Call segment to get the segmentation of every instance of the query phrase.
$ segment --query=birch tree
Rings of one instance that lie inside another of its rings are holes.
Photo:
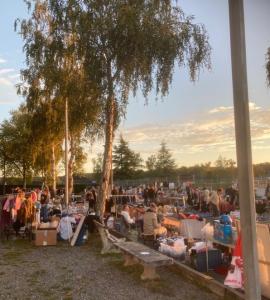
[[[136,95],[137,91],[141,90],[147,102],[150,91],[155,90],[157,96],[167,96],[176,64],[180,67],[188,67],[191,80],[195,81],[200,69],[210,67],[210,48],[206,31],[203,25],[194,24],[193,17],[185,15],[175,1],[158,0],[148,1],[137,1],[123,0],[119,1],[109,0],[80,0],[76,8],[76,15],[78,19],[75,30],[80,38],[79,44],[83,52],[84,64],[89,77],[101,87],[104,103],[104,111],[106,123],[105,128],[105,143],[103,163],[103,171],[99,194],[99,212],[102,218],[104,212],[106,198],[108,197],[114,135],[118,118],[124,115],[130,94]]]

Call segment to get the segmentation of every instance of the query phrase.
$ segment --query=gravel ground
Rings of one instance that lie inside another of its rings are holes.
[[[77,247],[71,247],[63,241],[56,246],[48,247],[36,247],[31,245],[29,241],[22,240],[18,240],[6,242],[0,244],[0,299],[11,300],[16,299],[20,300],[33,299],[64,299],[69,300],[95,299],[99,300],[108,299],[131,299],[138,300],[145,299],[149,300],[168,299],[217,300],[221,298],[185,280],[179,275],[174,267],[168,267],[158,270],[162,280],[143,282],[139,279],[142,271],[142,266],[123,267],[123,261],[121,255],[117,254],[103,256],[99,255],[101,246],[97,235],[92,235],[85,246]]]

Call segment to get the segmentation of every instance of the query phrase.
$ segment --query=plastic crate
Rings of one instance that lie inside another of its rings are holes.
[[[207,267],[206,252],[200,252],[193,255],[192,254],[191,260],[193,267],[198,271],[202,272],[206,272],[207,271]],[[210,249],[212,250],[208,250],[208,269],[214,269],[222,265],[222,258],[221,251],[218,249]]]

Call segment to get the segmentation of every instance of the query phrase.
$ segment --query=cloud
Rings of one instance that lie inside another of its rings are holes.
[[[16,79],[20,78],[20,74],[19,73],[17,74],[7,76],[11,79]]]
[[[9,98],[11,97],[7,97],[6,99],[3,98],[2,100],[0,97],[0,103],[1,105],[6,104],[11,104],[17,102],[18,99],[13,99],[15,98],[11,99]]]
[[[1,58],[0,59],[0,63],[6,63],[6,60],[5,60]]]
[[[221,112],[232,111],[233,107],[234,106],[223,107],[225,106],[219,106],[221,107],[214,108],[209,111],[210,114],[218,113]]]
[[[9,79],[2,77],[0,77],[0,85],[12,86],[13,84]]]
[[[3,68],[5,69],[0,69],[0,74],[5,74],[10,73],[16,70],[9,68]]]
[[[131,128],[122,128],[121,131],[124,137],[129,143],[130,147],[136,151],[140,152],[144,158],[158,151],[161,141],[165,141],[179,163],[182,157],[190,156],[196,154],[204,156],[209,152],[209,160],[213,161],[221,154],[225,153],[232,157],[235,155],[235,138],[233,106],[221,106],[212,109],[206,113],[201,112],[191,120],[184,122],[176,122],[157,124],[147,124]],[[254,150],[261,149],[269,149],[270,143],[270,109],[264,109],[252,102],[249,104],[250,110],[251,123],[252,145]],[[181,163],[185,164],[185,160]]]
[[[207,113],[212,114],[228,112],[233,112],[233,106],[219,106],[221,107],[217,107],[212,109]],[[256,103],[253,102],[249,102],[249,110],[252,111],[259,110],[262,108],[258,106],[257,107]]]

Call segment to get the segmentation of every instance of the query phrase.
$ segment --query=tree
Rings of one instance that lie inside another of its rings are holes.
[[[1,155],[4,159],[6,169],[6,164],[9,164],[10,170],[14,175],[19,174],[23,179],[23,185],[25,189],[27,177],[32,177],[34,157],[34,137],[33,137],[30,124],[31,116],[28,112],[25,106],[21,105],[18,110],[12,112],[10,120],[5,120],[1,125],[0,129],[1,151]]]
[[[156,169],[159,174],[164,175],[171,173],[176,170],[176,165],[175,161],[172,157],[172,155],[167,147],[165,142],[163,142],[162,141],[160,150],[158,151],[156,165]]]
[[[180,8],[173,5],[174,1],[155,0],[151,1],[119,1],[109,0],[103,1],[83,0],[80,7],[73,13],[78,16],[77,28],[78,36],[81,37],[82,45],[80,49],[84,50],[85,64],[88,68],[88,76],[98,81],[103,89],[103,94],[106,124],[105,129],[105,144],[103,164],[103,172],[99,197],[99,212],[102,217],[105,207],[105,200],[108,194],[112,154],[112,149],[116,120],[125,110],[130,92],[135,95],[138,89],[142,89],[145,99],[155,85],[156,94],[164,96],[168,93],[173,74],[175,61],[181,66],[185,65],[189,68],[191,79],[195,80],[200,68],[209,66],[210,48],[207,35],[203,25],[194,25],[192,17],[186,17]]]
[[[31,127],[32,132],[35,139],[34,147],[36,148],[36,155],[34,159],[34,169],[37,174],[41,174],[43,178],[43,182],[50,187],[54,195],[56,191],[57,167],[61,159],[62,153],[63,127],[61,123],[63,117],[60,116],[59,107],[57,107],[58,103],[55,101],[48,100],[46,101],[40,101],[35,104],[35,106],[31,106],[30,110],[32,114]]]
[[[103,158],[103,154],[102,153],[98,153],[96,158],[93,158],[92,161],[93,167],[93,171],[95,178],[95,179],[99,181],[101,177],[102,173]]]
[[[218,158],[215,162],[215,166],[218,168],[223,168],[221,169],[228,168],[234,168],[236,164],[236,162],[234,160],[230,159],[226,159],[226,158],[221,156],[220,154]]]
[[[82,163],[84,159],[80,145],[82,139],[82,135],[86,132],[86,128],[95,123],[99,108],[96,101],[98,99],[95,86],[89,78],[85,74],[80,49],[77,43],[77,36],[73,26],[74,21],[73,10],[76,6],[75,1],[62,1],[45,0],[33,1],[25,1],[29,6],[33,5],[31,16],[28,20],[22,20],[20,24],[20,33],[25,42],[24,46],[27,68],[21,71],[23,82],[18,91],[26,97],[28,109],[33,112],[37,111],[39,107],[47,103],[47,110],[46,114],[50,120],[52,114],[57,113],[57,118],[51,124],[56,126],[50,131],[51,127],[43,128],[46,140],[50,142],[52,153],[52,177],[55,178],[55,162],[53,163],[55,155],[55,143],[60,136],[63,141],[64,135],[64,121],[63,114],[65,102],[68,102],[69,108],[69,130],[70,152],[68,164],[69,172],[69,199],[72,192],[73,186],[73,174],[76,163]]]
[[[152,172],[156,169],[156,165],[157,159],[155,155],[151,155],[146,161],[146,167],[148,171]]]
[[[270,47],[269,47],[266,54],[266,67],[267,83],[270,88]]]
[[[153,1],[107,0],[98,1],[94,0],[69,1],[65,0],[41,0],[33,2],[37,5],[31,21],[23,23],[24,35],[26,42],[26,49],[30,57],[27,62],[35,61],[34,70],[36,64],[42,66],[44,58],[51,63],[53,71],[57,66],[59,73],[51,73],[50,64],[46,64],[46,76],[46,86],[50,86],[63,79],[62,89],[52,89],[54,95],[61,95],[65,100],[74,86],[81,91],[91,91],[91,95],[96,94],[101,103],[104,113],[103,117],[106,123],[105,128],[105,143],[103,165],[103,172],[99,197],[99,212],[102,218],[105,207],[105,201],[108,195],[110,174],[112,162],[112,152],[114,133],[119,120],[125,111],[130,91],[134,94],[141,89],[145,98],[154,87],[157,95],[165,96],[168,92],[172,79],[175,63],[189,68],[191,80],[195,80],[200,69],[209,66],[210,47],[204,25],[193,24],[193,17],[186,17],[181,9],[175,5],[176,1],[152,0]],[[76,85],[65,76],[55,76],[61,74],[75,75],[77,79],[83,74],[82,80]],[[44,52],[39,44],[49,47],[50,51]],[[37,74],[36,70],[31,77],[34,83]],[[76,102],[84,101],[79,94]],[[43,32],[48,33],[47,38],[43,38]],[[62,57],[72,57],[71,60]]]
[[[113,158],[114,170],[114,176],[120,179],[131,178],[133,177],[137,169],[138,170],[142,165],[142,158],[141,158],[139,153],[136,153],[129,148],[128,143],[124,139],[122,135],[120,137],[119,145],[114,146]]]

